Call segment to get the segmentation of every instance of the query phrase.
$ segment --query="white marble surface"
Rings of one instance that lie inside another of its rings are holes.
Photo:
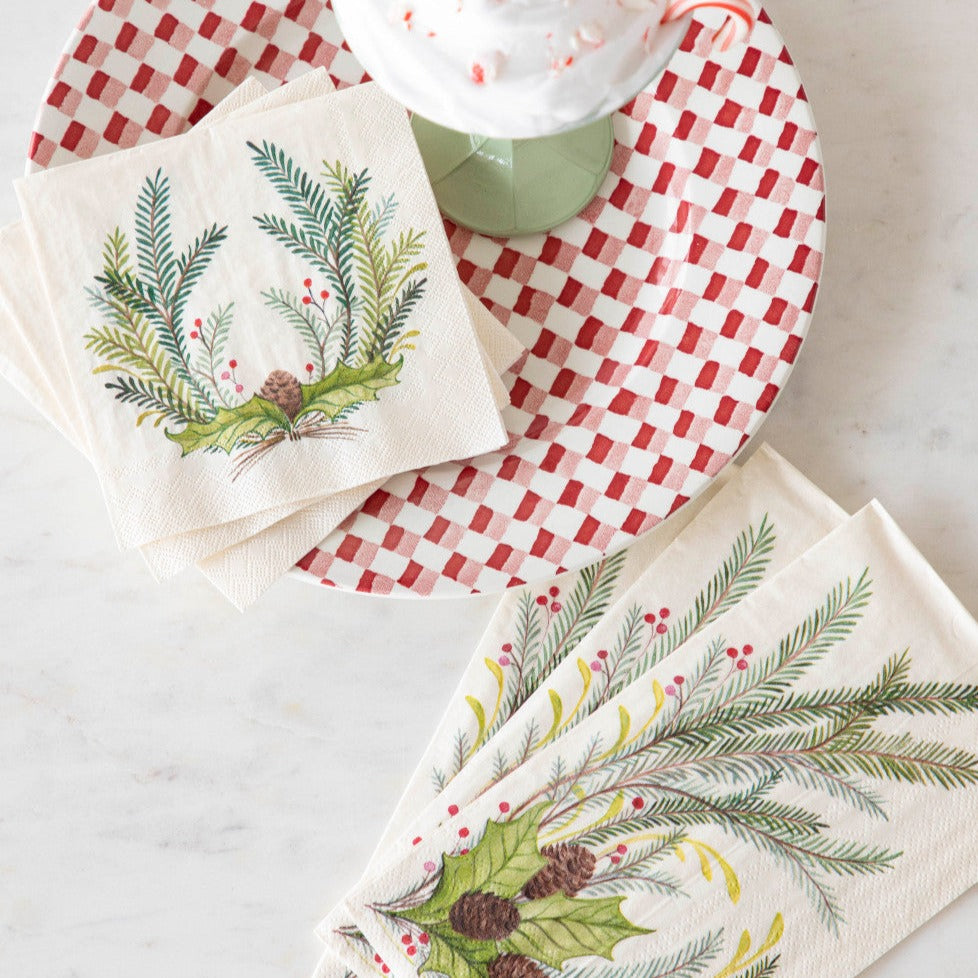
[[[354,878],[491,610],[491,600],[431,604],[378,602],[283,582],[250,614],[239,617],[193,576],[164,587],[151,586],[137,556],[116,553],[97,490],[85,464],[0,383],[0,946],[0,976],[199,978],[306,977],[317,953],[311,925]],[[791,383],[762,434],[851,508],[875,494],[890,508],[973,612],[978,610],[978,331],[978,73],[974,64],[978,6],[973,0],[771,0],[769,9],[787,37],[819,117],[829,177],[831,251],[816,323]],[[20,173],[31,121],[50,68],[82,7],[82,0],[3,0],[0,18],[0,223],[16,216],[9,180]],[[872,978],[978,975],[978,891],[974,891],[872,969]]]

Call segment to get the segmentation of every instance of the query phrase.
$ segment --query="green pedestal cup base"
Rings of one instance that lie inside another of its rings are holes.
[[[412,124],[439,207],[444,215],[461,226],[489,236],[510,237],[548,231],[578,214],[596,195],[610,167],[614,143],[612,121],[609,117],[556,136],[517,140],[495,139],[452,131],[415,115]]]

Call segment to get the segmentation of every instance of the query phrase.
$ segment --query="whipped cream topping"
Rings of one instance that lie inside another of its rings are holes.
[[[495,137],[522,138],[558,133],[612,112],[633,97],[662,69],[684,36],[689,20],[661,24],[666,0],[333,0],[333,6],[349,45],[374,80],[414,112],[449,128]]]

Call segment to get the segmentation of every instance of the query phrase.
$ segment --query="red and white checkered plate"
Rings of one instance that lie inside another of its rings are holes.
[[[618,147],[601,193],[582,215],[551,234],[502,242],[447,226],[461,277],[531,351],[509,379],[508,446],[495,454],[398,476],[299,564],[298,575],[329,585],[379,594],[450,595],[495,591],[578,567],[627,544],[696,495],[757,429],[788,377],[810,322],[822,264],[825,229],[823,174],[815,126],[802,84],[779,34],[763,14],[748,45],[710,56],[710,31],[695,24],[665,73],[614,118]],[[29,153],[33,168],[43,168],[184,131],[251,73],[280,83],[316,66],[326,66],[340,86],[362,82],[365,73],[345,46],[328,3],[318,0],[98,0],[86,14],[59,63],[40,112]]]

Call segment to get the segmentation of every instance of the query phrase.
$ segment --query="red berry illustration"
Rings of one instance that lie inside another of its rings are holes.
[[[243,385],[239,384],[236,384],[235,389],[238,394],[242,393],[244,389]]]
[[[418,937],[418,942],[424,945],[428,944],[430,939],[428,934],[426,932],[422,932]]]
[[[304,282],[304,286],[307,288],[311,288],[312,286],[312,281],[310,278],[306,278]]]
[[[463,856],[468,854],[470,850],[468,848],[464,848],[460,850],[460,855],[464,855]]]
[[[385,974],[389,974],[390,970],[388,965],[384,964],[383,966],[382,964],[382,972]]]
[[[402,935],[401,940],[404,945],[410,945],[412,942],[412,937],[408,934],[404,934],[406,935]]]
[[[200,334],[196,331],[191,331],[190,336],[190,338],[194,340],[198,339],[199,335]]]
[[[375,954],[374,959],[376,963],[382,963],[382,959],[380,955],[376,953]]]
[[[645,622],[649,624],[653,624],[656,620],[656,615],[652,613],[647,613],[644,617]]]
[[[428,859],[423,865],[424,870],[429,873],[433,872],[436,868],[436,864],[432,861]]]
[[[590,665],[591,670],[595,672],[600,672],[602,667],[600,662],[596,660],[593,660]]]
[[[743,647],[743,653],[745,656],[749,656],[753,653],[754,649],[753,649],[752,645],[748,644]]]
[[[308,305],[312,303],[312,299],[310,296],[306,295],[307,296],[303,296],[302,300],[303,304]]]
[[[222,380],[226,380],[230,379],[231,375],[229,371],[223,371],[221,375]]]
[[[623,844],[619,844],[617,847],[618,854],[623,855],[627,852],[627,846]]]
[[[748,668],[748,663],[743,658],[736,663],[738,669],[742,671]]]
[[[459,837],[464,839],[468,837],[470,833],[468,828],[463,826],[463,827],[459,829],[458,833]]]
[[[510,812],[510,804],[505,801],[499,803],[499,810],[504,814]]]
[[[511,653],[513,648],[511,643],[506,643],[501,646],[501,651],[505,653]]]
[[[409,956],[415,955],[418,949],[413,945],[407,947],[406,952]]]
[[[200,318],[196,318],[194,324],[199,330],[203,326],[203,322]]]
[[[610,857],[610,861],[614,864],[616,864],[620,863],[620,856],[616,855],[611,855]]]
[[[549,594],[553,597],[557,597],[560,592],[558,587],[554,586],[549,589]]]
[[[314,369],[314,367],[312,363],[307,363],[305,366],[307,373],[313,373]]]
[[[676,696],[676,688],[672,684],[668,684],[665,688],[666,695],[671,696]]]
[[[418,836],[420,837],[415,837],[412,841],[412,845],[417,845],[422,841],[422,837]]]
[[[320,294],[321,298],[321,299],[326,300],[330,297],[330,293],[326,290],[322,290]]]
[[[449,805],[447,810],[449,815],[453,816],[457,815],[459,811],[459,807],[454,804]]]
[[[544,596],[539,596],[536,600],[537,605],[541,606],[545,606],[547,603],[547,598]]]
[[[674,677],[674,681],[677,686],[682,686],[685,681],[683,675],[678,675]]]
[[[608,650],[601,650],[597,652],[597,657],[602,660],[606,659],[608,656]]]
[[[509,666],[511,661],[508,656],[502,655],[497,660],[499,665],[503,667]]]
[[[562,607],[561,603],[554,601],[550,606],[552,613],[557,613],[561,611]]]
[[[634,797],[631,803],[634,809],[639,810],[643,809],[645,804],[644,800],[640,797]]]
[[[662,608],[659,613],[661,618],[665,619],[670,616],[670,609],[666,608]]]
[[[662,635],[660,634],[665,634],[668,630],[667,626],[661,621],[656,627],[656,633]]]
[[[738,658],[738,650],[732,647],[728,647],[726,651],[726,655],[732,659]]]

